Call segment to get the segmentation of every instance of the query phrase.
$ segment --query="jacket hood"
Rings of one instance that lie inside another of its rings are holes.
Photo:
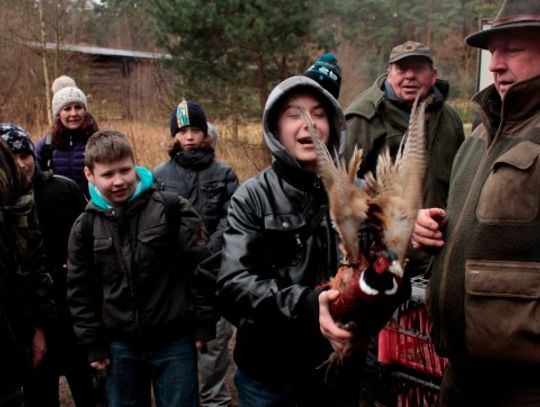
[[[131,202],[151,187],[154,181],[153,175],[151,171],[143,167],[137,166],[136,169],[137,176],[137,180],[135,184],[135,191],[128,200],[128,202]],[[88,183],[91,200],[94,206],[102,210],[107,211],[115,207],[108,201],[105,198],[95,186],[89,182]]]
[[[265,107],[262,120],[264,139],[272,154],[275,159],[290,166],[301,168],[300,164],[289,154],[285,147],[281,144],[271,128],[270,121],[276,117],[273,113],[273,109],[277,107],[282,99],[290,94],[296,89],[307,88],[312,89],[330,104],[334,111],[330,113],[329,121],[330,121],[331,134],[336,135],[337,140],[332,140],[333,146],[341,157],[346,144],[347,132],[347,128],[344,114],[341,107],[335,98],[315,81],[305,76],[293,76],[281,82],[273,89],[268,98]]]

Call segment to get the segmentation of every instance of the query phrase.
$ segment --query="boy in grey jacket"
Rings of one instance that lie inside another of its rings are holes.
[[[204,221],[209,237],[212,252],[218,252],[223,247],[223,234],[226,224],[226,217],[230,198],[238,186],[238,179],[232,168],[215,157],[214,148],[217,138],[217,131],[208,123],[204,110],[193,100],[182,100],[173,111],[170,120],[170,134],[174,141],[169,151],[170,159],[154,168],[153,173],[161,190],[174,192],[188,200]],[[206,351],[199,354],[200,392],[202,407],[230,406],[231,396],[226,381],[227,372],[230,364],[228,344],[234,328],[222,317],[216,325],[216,338],[207,344]]]

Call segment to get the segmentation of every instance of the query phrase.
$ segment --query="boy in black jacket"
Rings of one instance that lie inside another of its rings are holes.
[[[212,313],[197,289],[194,274],[195,266],[209,254],[204,227],[200,218],[186,200],[175,195],[156,191],[153,185],[154,178],[149,170],[135,166],[133,151],[126,137],[114,131],[99,131],[88,140],[85,156],[85,174],[89,182],[91,201],[72,229],[68,250],[68,297],[76,334],[82,344],[86,346],[91,366],[99,370],[107,369],[107,387],[109,403],[113,406],[150,406],[150,388],[152,383],[157,406],[197,406],[197,347],[202,347],[205,341],[212,338],[215,322]]]
[[[339,262],[337,238],[332,228],[328,212],[328,199],[318,174],[315,148],[309,131],[298,110],[303,109],[310,115],[323,143],[341,153],[347,134],[343,113],[335,98],[315,81],[305,76],[294,76],[278,84],[268,97],[263,117],[264,139],[274,157],[271,167],[244,182],[231,198],[224,237],[224,246],[217,280],[218,294],[225,317],[238,326],[234,354],[238,369],[235,379],[241,407],[299,406],[358,407],[358,384],[364,357],[363,351],[351,354],[333,374],[326,375],[326,369],[320,368],[335,349],[346,354],[354,345],[352,334],[336,325],[328,313],[328,303],[339,294],[336,290],[321,292],[320,286],[336,274]]]

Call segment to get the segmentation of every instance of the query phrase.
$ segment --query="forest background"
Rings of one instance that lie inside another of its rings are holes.
[[[107,110],[107,99],[96,100],[91,93],[92,72],[81,75],[81,61],[61,48],[66,45],[95,46],[135,51],[148,51],[171,56],[159,60],[157,72],[139,78],[151,96],[146,98],[136,115],[115,120],[96,114],[100,127],[120,130],[132,137],[140,163],[151,167],[167,158],[164,150],[168,141],[168,120],[173,107],[183,98],[194,99],[201,104],[220,132],[218,156],[231,164],[243,179],[264,167],[269,161],[268,153],[261,145],[260,118],[266,97],[275,84],[292,74],[302,73],[323,51],[337,54],[342,71],[342,86],[339,102],[345,107],[379,75],[386,70],[389,53],[393,46],[406,40],[422,41],[433,50],[440,78],[449,80],[451,86],[450,101],[466,122],[470,122],[472,113],[468,100],[476,92],[478,50],[464,45],[464,37],[477,30],[480,17],[494,17],[501,0],[299,0],[0,0],[0,122],[15,122],[28,129],[35,139],[46,132],[50,123],[50,84],[60,74],[70,74],[88,95],[90,112]]]

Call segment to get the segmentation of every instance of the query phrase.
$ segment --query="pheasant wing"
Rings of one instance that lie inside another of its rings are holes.
[[[403,262],[417,214],[421,206],[423,195],[423,182],[426,168],[427,156],[426,140],[424,131],[425,111],[428,99],[418,105],[418,98],[414,103],[407,133],[401,149],[393,164],[388,150],[379,156],[376,172],[376,179],[371,175],[367,178],[368,190],[372,197],[372,202],[380,208],[378,215],[383,226],[383,238],[386,248],[395,253],[401,263]]]
[[[355,150],[355,155],[352,160],[352,164],[347,172],[345,164],[337,158],[337,153],[334,161],[325,144],[321,141],[320,136],[310,117],[303,109],[299,109],[302,117],[308,128],[316,151],[318,169],[329,200],[330,214],[333,225],[341,241],[341,252],[349,263],[358,263],[358,232],[361,222],[365,219],[367,207],[365,192],[354,184],[351,180],[350,172],[356,173],[361,162],[361,150]]]

